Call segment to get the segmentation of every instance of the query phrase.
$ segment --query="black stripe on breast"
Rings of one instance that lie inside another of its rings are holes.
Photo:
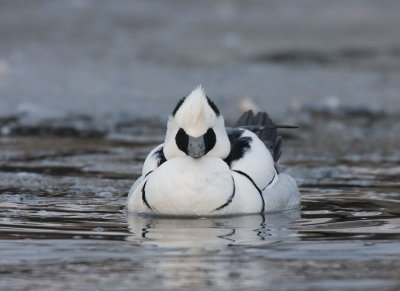
[[[143,178],[145,178],[153,172],[154,171],[149,171],[151,172],[146,173],[145,177]],[[147,181],[146,180],[146,182],[147,182]]]
[[[145,205],[152,211],[153,211],[153,210],[149,204],[146,198],[145,187],[147,183],[147,181],[146,181],[143,186],[142,189],[142,200]]]
[[[227,202],[213,210],[216,211],[217,211],[222,209],[228,206],[232,201],[235,195],[236,189],[236,188],[233,176],[232,175],[233,190],[231,195],[227,201]]]
[[[274,163],[274,167],[277,174],[279,174],[279,172],[278,167],[276,163]]]
[[[264,198],[262,194],[262,192],[250,176],[243,172],[238,170],[232,170],[235,171],[237,173],[242,175],[248,179],[253,185],[259,193],[262,201],[262,207],[260,213],[264,213],[265,207],[265,203]]]

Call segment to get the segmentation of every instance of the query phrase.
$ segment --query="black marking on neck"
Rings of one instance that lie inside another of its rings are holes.
[[[233,176],[232,177],[233,190],[231,195],[227,201],[227,202],[213,210],[216,211],[217,211],[222,209],[229,205],[232,201],[235,195],[236,189],[236,188]]]
[[[177,146],[180,150],[186,154],[188,154],[188,149],[189,137],[186,133],[182,128],[180,128],[177,133],[175,137],[175,139]]]
[[[228,165],[230,168],[232,163],[233,162],[242,158],[246,152],[250,149],[250,143],[252,142],[252,138],[250,137],[241,137],[241,136],[244,131],[242,130],[232,129],[228,129],[227,132],[231,145],[231,149],[229,154],[224,160]]]
[[[206,95],[207,101],[209,105],[215,113],[217,116],[217,118],[220,114],[219,110],[213,101],[207,96]]]
[[[147,181],[146,181],[143,186],[142,189],[142,200],[145,205],[152,211],[153,211],[153,210],[149,204],[146,198],[145,189],[145,187],[147,183]]]
[[[274,180],[277,173],[274,173],[274,174],[271,180],[270,181],[262,190],[263,192],[268,186],[272,185],[271,184]]]
[[[163,147],[160,148],[160,149],[153,153],[154,156],[157,160],[157,167],[158,167],[165,162],[166,162],[166,159],[163,151]]]
[[[177,112],[181,106],[184,102],[186,98],[186,96],[184,97],[182,97],[178,102],[172,113],[172,116],[175,116]]]
[[[262,207],[260,212],[261,214],[264,213],[265,207],[265,203],[263,195],[261,190],[260,189],[253,180],[250,176],[243,172],[238,170],[232,170],[235,172],[242,175],[248,179],[253,185],[259,193],[262,201]]]
[[[216,136],[214,130],[211,128],[210,127],[204,136],[204,140],[206,152],[204,153],[206,154],[211,150],[213,149],[216,143]]]

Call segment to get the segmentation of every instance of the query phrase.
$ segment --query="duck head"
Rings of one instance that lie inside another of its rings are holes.
[[[230,143],[226,131],[223,118],[215,104],[205,95],[203,88],[199,86],[186,97],[182,98],[178,103],[169,118],[167,127],[167,131],[164,146],[164,154],[167,159],[178,157],[189,156],[193,158],[200,158],[205,156],[216,157],[223,159],[227,157],[230,151]]]

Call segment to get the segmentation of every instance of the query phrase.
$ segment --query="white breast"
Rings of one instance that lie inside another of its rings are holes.
[[[158,214],[179,215],[212,215],[215,209],[226,203],[230,198],[234,189],[233,179],[229,168],[225,162],[218,158],[211,158],[205,157],[201,159],[195,159],[188,157],[181,157],[172,159],[164,163],[145,178],[140,183],[134,190],[128,202],[128,209],[140,212],[150,212],[150,210]],[[143,200],[144,196],[148,206]]]

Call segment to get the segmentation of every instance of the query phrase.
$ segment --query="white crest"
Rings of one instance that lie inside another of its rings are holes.
[[[194,90],[189,94],[174,116],[176,123],[180,125],[180,127],[184,129],[186,133],[194,137],[202,136],[215,122],[217,118],[216,114],[209,105],[203,89],[201,85]]]
[[[215,112],[206,96],[202,86],[198,86],[183,100],[181,104],[178,103],[177,107],[174,112],[169,118],[166,137],[164,147],[164,153],[167,159],[179,156],[185,156],[185,153],[178,149],[175,139],[177,133],[179,129],[183,129],[185,133],[193,137],[199,137],[203,135],[211,128],[214,130],[216,137],[216,143],[214,147],[207,155],[217,157],[224,158],[229,154],[230,148],[230,143],[225,129],[223,117]]]

